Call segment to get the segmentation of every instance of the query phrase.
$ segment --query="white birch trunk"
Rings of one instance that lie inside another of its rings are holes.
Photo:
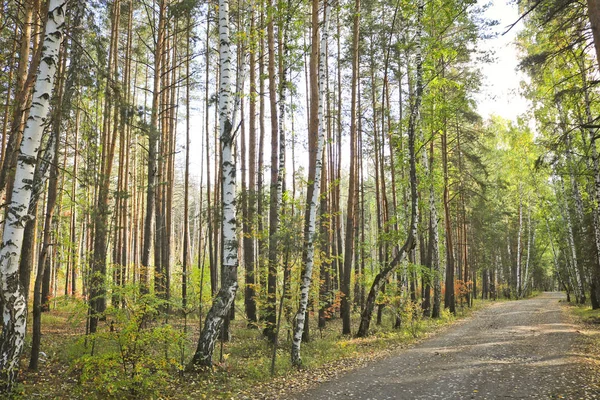
[[[0,392],[10,391],[19,369],[20,358],[25,342],[27,315],[27,305],[23,289],[19,282],[18,269],[22,246],[25,223],[34,216],[27,215],[34,185],[34,171],[44,129],[48,118],[52,94],[58,63],[59,51],[63,36],[66,0],[49,0],[48,17],[44,34],[42,59],[39,68],[34,90],[32,103],[20,149],[12,194],[12,201],[8,207],[4,228],[0,253],[0,294],[3,304],[3,328],[0,349]]]
[[[555,270],[558,272],[559,268],[559,265],[557,252],[554,245],[554,241],[552,235],[547,217],[545,221],[546,222],[546,226],[548,234],[550,245],[552,251]]]
[[[571,138],[569,133],[567,124],[565,121],[566,118],[560,101],[557,101],[556,104],[559,111],[559,117],[561,129],[565,135],[566,155],[566,160],[571,183],[572,194],[574,198],[575,210],[575,215],[574,228],[579,235],[580,238],[586,237],[586,226],[584,222],[584,217],[583,202],[579,188],[579,185],[575,177],[575,173]],[[586,284],[583,260],[579,260],[576,266],[579,275],[581,279],[581,285],[582,291],[578,300],[583,303],[585,302],[585,293],[584,291]],[[585,72],[583,72],[582,78],[585,87]],[[586,92],[585,98],[587,102],[588,97]]]
[[[598,256],[600,261],[600,169],[596,141],[596,130],[590,129],[588,130],[590,141],[592,165],[594,176],[594,190],[593,215],[593,222],[596,250]],[[588,124],[593,124],[594,119],[592,115],[590,104],[590,99],[585,68],[582,61],[580,68],[584,91],[585,109],[586,120]],[[592,281],[592,285],[597,302],[600,301],[600,265],[594,262]],[[597,6],[599,2],[594,2]]]
[[[531,255],[531,251],[532,245],[535,245],[535,228],[532,232],[531,221],[531,209],[532,208],[528,207],[527,221],[528,227],[528,232],[527,253],[525,267],[525,271],[523,281],[523,295],[526,295],[529,279],[529,268]]]
[[[553,239],[548,220],[546,217],[545,221],[551,248],[553,257],[553,261],[555,272],[559,280],[559,284],[562,283],[564,288],[567,292],[567,297],[570,301],[570,293],[567,284],[561,276],[560,272],[560,268],[557,251],[554,245],[554,239]]]
[[[519,221],[517,242],[516,267],[516,297],[520,298],[522,294],[521,291],[521,263],[522,259],[521,255],[522,251],[522,232],[523,228],[522,207],[522,185],[523,184],[519,183]]]
[[[567,149],[566,153],[569,172],[570,177],[571,181],[571,185],[575,202],[576,221],[577,229],[582,233],[580,234],[585,235],[584,210],[583,201],[577,180],[575,175],[574,166],[575,162],[572,157],[571,142],[569,135],[568,134],[566,139],[567,143]]]
[[[207,315],[204,327],[199,340],[197,349],[192,361],[192,366],[211,366],[214,348],[225,318],[229,313],[237,290],[238,244],[236,234],[235,192],[236,178],[236,171],[233,157],[234,125],[233,118],[235,114],[232,82],[236,74],[231,47],[229,28],[229,0],[219,0],[220,77],[219,98],[219,122],[222,157],[222,209],[223,213],[222,228],[223,245],[222,264],[222,280],[221,287]]]
[[[420,139],[423,145],[422,150],[422,164],[425,171],[429,177],[429,202],[430,224],[431,257],[430,264],[433,274],[433,294],[432,317],[436,318],[440,316],[441,300],[441,284],[440,273],[439,250],[439,243],[437,207],[435,197],[435,189],[433,165],[429,165],[428,155],[426,150],[424,134],[422,129],[419,129],[419,133]],[[432,154],[433,152],[433,144],[432,146]]]
[[[316,229],[316,220],[318,199],[320,194],[322,159],[324,143],[324,138],[326,126],[322,123],[324,111],[324,95],[326,84],[326,45],[328,40],[329,30],[329,22],[330,8],[327,0],[324,1],[324,19],[320,47],[319,70],[319,106],[318,110],[319,130],[317,145],[316,164],[313,194],[309,206],[309,224],[306,243],[307,249],[307,255],[305,269],[302,277],[299,307],[295,320],[291,356],[292,365],[299,366],[301,362],[300,350],[305,321],[305,314],[307,309],[314,262],[314,241]]]
[[[575,291],[578,303],[580,302],[584,295],[584,290],[582,281],[578,265],[577,255],[576,250],[572,223],[564,186],[564,182],[561,178],[561,185],[564,209],[564,217],[566,221],[567,225],[567,230],[568,244],[570,249],[572,260],[573,273],[575,277],[576,283]]]

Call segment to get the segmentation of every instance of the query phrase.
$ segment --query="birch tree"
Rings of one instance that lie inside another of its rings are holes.
[[[265,324],[264,334],[270,341],[275,342],[276,312],[276,305],[278,249],[278,233],[280,217],[279,213],[282,182],[282,172],[279,167],[279,144],[278,127],[277,88],[277,81],[275,75],[275,52],[274,25],[275,11],[270,0],[267,5],[267,42],[268,62],[267,67],[269,82],[269,96],[271,131],[271,174],[269,220],[269,239],[268,262],[267,291],[267,298],[265,310]]]
[[[298,310],[295,319],[291,356],[292,365],[297,366],[301,365],[300,349],[304,328],[313,268],[315,251],[314,244],[316,229],[316,210],[320,191],[322,163],[325,131],[326,127],[323,123],[324,103],[324,95],[326,84],[326,47],[328,39],[330,7],[327,0],[324,1],[324,19],[320,45],[318,53],[316,47],[318,31],[318,0],[313,0],[313,35],[311,61],[316,64],[316,54],[319,54],[318,83],[314,79],[311,83],[311,119],[310,134],[317,136],[316,141],[316,155],[310,159],[309,171],[314,172],[312,183],[312,190],[307,191],[305,242],[305,263],[302,275],[300,300]],[[319,110],[315,113],[315,101]]]
[[[222,187],[222,210],[223,214],[222,225],[223,248],[222,255],[222,274],[221,287],[207,315],[205,322],[191,366],[207,367],[212,365],[212,358],[214,347],[224,320],[230,311],[238,287],[237,276],[238,262],[236,228],[235,197],[236,173],[233,155],[234,133],[234,102],[232,90],[232,83],[235,73],[230,39],[229,14],[229,0],[219,0],[219,36],[220,42],[219,55],[220,59],[219,70],[219,126],[221,147]]]
[[[44,129],[48,121],[51,95],[58,65],[59,50],[63,37],[66,0],[50,0],[43,42],[43,52],[34,89],[31,109],[24,132],[19,154],[12,195],[12,201],[8,207],[0,251],[0,295],[3,305],[3,328],[0,340],[0,392],[7,392],[12,389],[19,367],[20,357],[24,347],[27,321],[27,306],[23,289],[19,281],[18,268],[22,245],[25,224],[31,216],[27,213],[30,200],[32,195],[34,171]]]

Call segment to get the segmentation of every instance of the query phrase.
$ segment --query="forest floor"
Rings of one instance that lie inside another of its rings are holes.
[[[404,324],[401,330],[393,329],[393,312],[384,313],[382,326],[375,325],[371,336],[363,339],[340,335],[341,321],[334,318],[322,332],[314,326],[312,332],[313,340],[302,347],[304,368],[296,370],[289,363],[289,327],[282,327],[282,335],[273,378],[270,374],[272,347],[256,329],[247,329],[242,318],[232,321],[233,339],[215,349],[215,367],[212,372],[201,374],[187,373],[180,377],[176,365],[166,367],[161,374],[145,376],[135,392],[130,389],[135,386],[120,387],[119,379],[127,379],[120,367],[110,370],[115,352],[108,340],[96,342],[96,358],[90,360],[90,345],[85,343],[85,305],[63,304],[43,316],[42,363],[38,372],[23,370],[20,376],[20,387],[15,399],[95,399],[116,398],[173,399],[334,399],[355,398],[359,399],[476,398],[533,398],[600,399],[600,311],[568,305],[561,294],[546,293],[532,299],[516,301],[477,301],[472,309],[459,307],[458,319],[446,313],[438,320],[424,319]],[[198,321],[191,319],[188,324],[189,335],[183,356],[188,361],[198,338]],[[161,358],[164,352],[158,342],[152,357]],[[173,318],[170,324],[181,331],[181,320]],[[82,373],[82,365],[97,368]]]
[[[546,292],[531,299],[497,303],[475,312],[473,316],[456,324],[446,331],[407,350],[400,351],[393,355],[296,394],[294,398],[301,399],[483,399],[512,398],[535,399],[600,399],[600,356],[598,318],[582,315],[588,312],[565,304],[563,294]]]
[[[98,336],[94,339],[85,336],[86,305],[83,301],[70,298],[60,298],[53,302],[52,311],[42,314],[42,351],[39,371],[29,371],[27,367],[31,339],[28,335],[18,386],[13,395],[15,399],[197,399],[284,399],[317,383],[334,379],[345,372],[384,358],[444,330],[492,302],[476,300],[472,309],[461,304],[455,317],[444,310],[440,319],[421,318],[403,322],[403,329],[394,329],[395,314],[391,307],[384,308],[382,323],[377,326],[373,320],[371,335],[366,338],[357,338],[341,334],[341,318],[332,318],[322,331],[316,327],[316,318],[311,317],[311,341],[302,345],[303,368],[299,370],[291,366],[289,351],[291,344],[290,317],[283,318],[274,375],[270,373],[273,346],[261,335],[261,329],[249,329],[241,311],[232,323],[232,341],[218,344],[213,357],[214,367],[210,372],[180,374],[179,369],[185,367],[198,343],[199,323],[197,317],[189,317],[186,329],[188,333],[180,352],[178,344],[164,344],[173,336],[152,336],[150,345],[144,337],[128,345],[129,349],[137,345],[141,345],[135,356],[140,358],[138,364],[152,360],[151,371],[140,371],[134,381],[127,376],[133,374],[130,355],[125,359],[117,339],[127,337],[122,325],[116,325],[113,333],[110,318],[100,324]],[[171,317],[167,323],[177,331],[182,333],[184,321],[179,317]],[[352,326],[357,327],[360,315],[356,311],[353,315]],[[154,327],[164,326],[164,321],[155,321]],[[167,365],[161,365],[168,358]]]

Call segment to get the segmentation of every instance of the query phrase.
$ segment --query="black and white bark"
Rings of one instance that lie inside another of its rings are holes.
[[[234,101],[234,96],[232,90],[232,83],[236,73],[230,39],[229,0],[219,0],[219,33],[220,45],[219,52],[220,62],[219,69],[220,73],[219,82],[219,124],[221,148],[222,178],[222,241],[222,277],[220,289],[207,315],[205,322],[191,366],[208,367],[212,365],[213,351],[224,321],[231,309],[238,286],[237,278],[238,258],[238,241],[236,233],[236,207],[235,203],[236,173],[233,154],[235,116],[237,107],[239,103]]]
[[[527,248],[527,252],[525,264],[525,270],[523,278],[523,284],[522,295],[526,297],[527,293],[529,280],[530,262],[531,258],[531,253],[535,247],[535,240],[536,232],[535,228],[532,228],[531,217],[531,206],[528,206],[527,217],[528,234]]]
[[[522,274],[521,270],[522,268],[522,243],[523,221],[523,213],[522,188],[522,184],[520,181],[518,190],[519,194],[519,205],[518,212],[519,216],[518,225],[517,244],[516,265],[516,274],[515,287],[516,297],[520,298],[522,294],[521,276]]]
[[[279,128],[277,100],[277,81],[275,73],[275,49],[274,26],[275,11],[271,0],[267,5],[268,19],[267,26],[268,58],[269,100],[271,115],[270,121],[271,125],[271,174],[269,220],[269,239],[268,262],[267,293],[267,300],[265,310],[265,328],[263,333],[270,341],[275,342],[276,318],[276,303],[278,251],[279,238],[278,234],[280,218],[279,211],[281,203],[282,173],[280,166],[281,157],[280,153],[278,132]]]
[[[594,204],[592,212],[593,218],[594,239],[596,247],[596,254],[598,262],[594,262],[591,285],[594,291],[596,301],[600,299],[600,165],[598,155],[596,140],[597,130],[589,128],[588,132],[590,143],[592,163],[587,167],[593,170],[593,183],[594,187],[593,194],[595,201],[591,203]],[[585,66],[583,62],[579,66],[581,75],[585,106],[585,121],[588,125],[592,125],[594,120],[591,110],[591,105],[589,89],[591,85],[588,85]],[[597,36],[598,23],[596,26],[592,25],[592,29],[594,32],[595,43],[598,43]],[[600,3],[595,0],[593,2],[596,8]],[[595,10],[595,16],[596,20],[600,14]],[[597,45],[596,50],[598,58],[600,59]],[[593,307],[596,305],[592,302]]]
[[[564,186],[564,181],[560,178],[561,192],[563,200],[563,207],[562,211],[563,217],[566,223],[567,233],[567,238],[570,255],[570,259],[572,267],[572,271],[571,272],[575,279],[575,289],[577,301],[581,303],[585,303],[585,294],[582,277],[580,273],[579,264],[575,244],[574,230]]]
[[[12,193],[12,201],[8,206],[0,251],[0,295],[3,306],[3,328],[0,340],[0,392],[7,392],[12,389],[19,367],[20,357],[24,347],[27,322],[27,306],[23,289],[19,281],[19,259],[22,249],[23,236],[25,225],[31,217],[28,212],[34,186],[34,172],[44,130],[49,120],[50,102],[58,64],[59,51],[63,36],[66,0],[50,0],[48,7],[48,17],[44,33],[42,58],[40,64],[34,88],[32,104],[20,148]]]
[[[318,89],[319,93],[318,98],[318,130],[316,148],[316,157],[310,161],[315,163],[315,174],[313,183],[312,194],[307,203],[308,222],[306,232],[305,244],[306,248],[306,261],[302,275],[301,288],[299,307],[295,317],[295,323],[292,342],[291,359],[292,365],[299,366],[302,364],[300,353],[301,344],[308,304],[310,287],[312,280],[312,274],[314,263],[314,257],[315,253],[314,244],[316,232],[316,220],[318,199],[320,191],[322,162],[323,157],[324,139],[326,126],[322,123],[324,111],[324,94],[326,86],[326,47],[329,35],[330,6],[327,0],[324,1],[324,16],[323,27],[320,46]]]

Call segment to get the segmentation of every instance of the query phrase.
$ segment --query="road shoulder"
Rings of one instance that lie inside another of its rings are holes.
[[[588,371],[593,380],[589,385],[600,391],[600,310],[593,310],[587,305],[581,306],[568,303],[565,301],[561,302],[564,311],[568,318],[576,327],[578,333],[580,333],[580,339],[577,343],[575,349],[577,357],[581,362],[583,369]]]

